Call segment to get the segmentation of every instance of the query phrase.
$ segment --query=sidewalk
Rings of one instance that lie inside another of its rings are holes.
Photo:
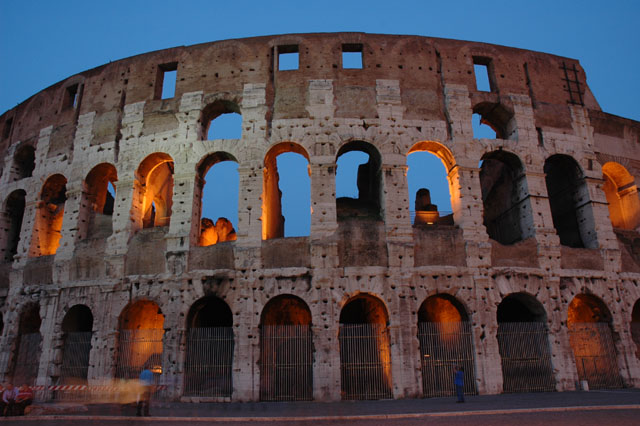
[[[152,417],[193,418],[205,418],[209,417],[224,418],[266,419],[287,418],[342,418],[355,417],[374,418],[378,416],[411,416],[441,413],[514,412],[512,411],[530,412],[550,410],[557,411],[576,409],[575,407],[608,407],[612,410],[621,405],[632,409],[640,409],[640,389],[620,389],[614,390],[511,394],[468,396],[464,404],[456,404],[455,397],[445,398],[413,399],[370,401],[307,402],[188,403],[172,402],[168,403],[158,402],[152,403],[151,412]],[[45,419],[47,414],[56,415],[90,417],[120,417],[135,416],[135,407],[131,405],[121,406],[108,404],[94,405],[45,403],[37,404],[43,411],[37,410],[32,414]]]

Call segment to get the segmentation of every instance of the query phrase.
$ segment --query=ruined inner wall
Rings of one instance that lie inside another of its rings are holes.
[[[175,399],[183,395],[189,308],[205,295],[216,295],[231,308],[234,338],[232,400],[260,399],[260,323],[264,306],[279,295],[294,295],[309,307],[313,340],[313,399],[330,400],[341,398],[339,327],[341,312],[351,298],[364,293],[379,299],[387,309],[393,398],[422,396],[417,312],[428,297],[442,294],[457,300],[472,326],[476,389],[482,393],[503,392],[503,372],[497,339],[499,305],[508,295],[525,295],[543,306],[556,390],[576,389],[579,376],[567,328],[569,304],[579,294],[597,296],[610,311],[618,370],[626,386],[639,385],[640,365],[631,334],[632,308],[640,296],[637,222],[623,230],[612,226],[602,167],[613,162],[624,167],[632,179],[640,173],[640,124],[602,112],[587,84],[585,72],[574,59],[494,45],[423,37],[341,33],[285,35],[222,41],[153,52],[117,61],[77,74],[38,93],[0,117],[2,220],[2,332],[0,372],[9,378],[13,370],[21,314],[28,303],[37,303],[42,322],[37,384],[52,385],[60,378],[63,317],[77,304],[87,305],[93,316],[88,380],[97,382],[118,373],[118,330],[123,330],[122,313],[136,301],[153,301],[163,316],[162,379]],[[208,246],[199,246],[202,173],[210,153],[238,162],[240,185],[236,239]],[[447,171],[453,211],[449,225],[412,226],[406,175],[408,153],[425,150],[441,158]],[[311,231],[308,237],[282,238],[271,150],[303,153],[309,164],[311,183]],[[380,158],[371,200],[377,207],[376,217],[343,217],[335,199],[336,156],[352,147]],[[518,211],[508,223],[522,238],[514,242],[489,233],[483,214],[496,204],[485,204],[482,182],[494,182],[478,163],[493,160],[512,167],[516,190],[510,195]],[[555,227],[550,194],[551,158],[573,158],[581,185],[564,197],[575,199],[575,220],[582,245],[577,247]],[[221,111],[242,113],[242,138],[237,140],[206,140],[207,121]],[[117,188],[111,215],[102,215],[106,194],[93,191],[88,176],[98,166]],[[471,122],[473,112],[496,129],[497,139],[474,139]],[[162,100],[162,79],[170,70],[177,70],[175,96]],[[491,90],[477,91],[473,64],[486,67]],[[298,53],[297,69],[280,71],[278,62],[282,53]],[[342,52],[360,53],[362,69],[345,69],[342,63]],[[15,197],[23,202],[21,222],[15,212]],[[627,202],[638,202],[636,191]]]

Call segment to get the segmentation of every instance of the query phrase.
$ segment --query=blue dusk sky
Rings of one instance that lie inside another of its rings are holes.
[[[39,91],[74,74],[112,61],[155,50],[225,39],[287,33],[336,32],[347,31],[390,34],[408,34],[484,42],[544,52],[578,59],[586,71],[588,83],[603,111],[640,121],[640,102],[636,99],[640,92],[640,2],[636,0],[592,0],[574,1],[552,0],[520,1],[384,1],[255,1],[229,2],[184,0],[179,2],[130,0],[112,0],[107,2],[73,1],[0,0],[0,115]],[[304,183],[295,194],[283,189],[285,206],[289,196],[307,205],[305,185],[306,162],[292,154],[282,160],[281,168],[299,170],[292,180]],[[416,164],[430,159],[411,159],[409,173],[442,167],[440,162]],[[449,210],[447,195],[433,194],[434,201],[443,210]],[[287,235],[308,234],[308,224],[302,223],[299,230],[288,229]],[[339,180],[338,191],[353,196],[352,189],[342,188]],[[207,175],[208,184],[217,180]],[[354,157],[352,164],[363,160]]]

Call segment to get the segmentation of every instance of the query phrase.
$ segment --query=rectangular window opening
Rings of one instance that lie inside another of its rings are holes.
[[[342,44],[342,69],[363,69],[363,44]]]
[[[168,99],[173,98],[175,94],[177,75],[177,69],[178,63],[174,62],[160,65],[158,67],[155,98],[158,99]]]
[[[493,91],[492,85],[491,74],[490,76],[491,68],[491,59],[482,57],[473,57],[475,80],[476,78],[476,90],[480,91],[489,92]]]
[[[4,128],[3,131],[3,139],[5,139],[9,138],[11,131],[12,126],[13,118],[8,118],[5,122]]]
[[[284,46],[278,46],[278,71],[297,70],[299,69],[299,49],[298,45],[286,45]]]
[[[536,127],[537,134],[538,138],[538,145],[542,147],[543,145],[544,147],[544,138],[542,129],[540,127]]]
[[[79,84],[75,84],[67,87],[65,91],[63,103],[63,109],[77,108],[79,99],[78,100],[79,92]]]

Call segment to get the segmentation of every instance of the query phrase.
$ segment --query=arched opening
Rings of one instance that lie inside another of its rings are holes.
[[[408,169],[407,176],[409,199],[412,204],[410,209],[412,213],[412,223],[416,225],[453,224],[453,217],[451,205],[451,198],[450,183],[448,177],[449,165],[447,159],[452,161],[452,157],[446,148],[434,142],[422,142],[415,145],[408,153],[407,160]],[[446,151],[445,159],[438,155],[441,151]]]
[[[636,346],[636,357],[640,360],[640,299],[635,302],[633,307],[630,328],[632,339]]]
[[[66,199],[66,185],[67,181],[65,177],[59,174],[55,174],[47,179],[43,187],[40,198],[38,203],[30,248],[29,256],[33,257],[51,255],[55,254],[59,245],[64,214],[64,210]]]
[[[480,173],[480,179],[483,202],[483,222],[490,238],[504,245],[509,245],[534,236],[533,216],[529,198],[529,192],[524,168],[519,158],[513,154],[500,150],[485,154],[482,158]]]
[[[261,314],[260,388],[260,399],[264,401],[280,401],[313,400],[313,345],[311,327],[311,313],[306,303],[301,299],[292,295],[281,295],[271,299],[265,306]]]
[[[239,106],[234,102],[222,100],[218,100],[208,105],[203,109],[201,118],[202,128],[202,139],[212,140],[219,139],[242,139],[242,116]]]
[[[108,163],[101,163],[93,168],[85,178],[81,204],[81,211],[79,222],[78,239],[106,237],[112,234],[112,216],[114,208],[115,198],[115,191],[117,179],[117,172],[114,166]]]
[[[64,385],[77,385],[86,384],[87,382],[93,323],[93,316],[90,309],[84,305],[75,305],[69,309],[64,317],[62,323],[62,356],[59,380],[59,384]],[[56,391],[54,399],[76,399],[84,397],[85,391],[71,390]]]
[[[465,309],[454,297],[444,294],[440,294],[429,297],[423,302],[418,311],[418,338],[420,345],[423,392],[425,397],[452,396],[456,394],[456,390],[452,380],[455,366],[459,366],[464,372],[464,392],[468,394],[476,394],[475,383],[474,352],[471,326]]]
[[[132,217],[137,224],[143,228],[164,227],[169,225],[172,205],[173,185],[174,164],[172,159],[169,155],[162,153],[154,153],[145,158],[138,168],[136,175],[136,192],[134,196],[134,207]]]
[[[496,133],[494,138],[501,139],[517,140],[518,137],[516,124],[513,113],[500,103],[482,102],[473,107],[473,120],[477,120],[477,116],[479,116],[479,124],[473,121],[472,125],[474,132],[474,138],[491,138],[491,132],[481,129],[484,125],[488,126]]]
[[[567,325],[569,330],[570,342],[573,351],[580,382],[587,382],[589,389],[619,388],[623,385],[618,366],[611,324],[611,314],[603,302],[597,297],[587,294],[577,294],[569,305],[567,317]]]
[[[195,193],[195,200],[196,204],[194,210],[200,212],[199,228],[196,240],[199,246],[207,246],[228,241],[235,241],[237,237],[236,232],[238,221],[238,200],[239,182],[238,165],[236,159],[229,154],[222,152],[217,152],[206,157],[198,166],[198,176]]]
[[[40,309],[39,304],[31,303],[25,306],[20,314],[18,336],[17,336],[13,363],[12,376],[14,385],[26,384],[33,386],[37,378],[41,351],[41,346],[42,338],[40,333],[41,319],[39,311]]]
[[[3,260],[6,262],[12,262],[14,257],[17,253],[25,207],[25,202],[26,192],[20,189],[12,192],[9,196],[6,201],[3,220],[7,225],[5,229],[3,245]]]
[[[619,164],[614,162],[606,162],[602,168],[604,181],[603,188],[607,199],[610,218],[613,227],[630,230],[634,229],[640,225],[640,199],[634,177],[628,172],[626,168]]]
[[[185,396],[206,397],[231,397],[233,389],[232,382],[232,370],[234,346],[233,319],[231,310],[223,300],[213,296],[206,296],[193,304],[189,311],[187,318],[187,340],[185,370]]]
[[[336,185],[336,203],[338,220],[349,217],[371,218],[377,220],[381,220],[383,216],[382,211],[382,184],[381,157],[377,149],[372,145],[363,141],[352,141],[342,146],[337,154]]]
[[[573,158],[565,155],[556,154],[547,159],[544,166],[544,171],[546,175],[546,184],[552,216],[553,223],[562,245],[578,248],[597,248],[598,244],[594,226],[594,220],[587,187],[582,171]]]
[[[33,146],[29,145],[24,145],[17,149],[14,155],[10,178],[13,181],[17,181],[32,176],[33,171],[35,168],[35,150]]]
[[[390,342],[388,328],[388,314],[385,306],[378,298],[364,293],[353,297],[345,304],[340,313],[340,326],[339,331],[341,374],[341,389],[343,399],[352,400],[379,399],[393,399],[391,368]]]
[[[546,392],[555,390],[555,382],[551,360],[551,354],[546,323],[546,313],[543,306],[533,297],[524,293],[514,293],[505,297],[499,305],[497,311],[498,330],[497,335],[503,375],[503,392]]]
[[[263,173],[262,222],[262,236],[264,240],[276,238],[299,236],[308,236],[310,231],[311,202],[310,197],[310,178],[309,157],[305,149],[296,143],[286,142],[275,145],[269,150],[265,157],[265,167]]]
[[[164,316],[156,303],[148,300],[141,300],[127,306],[120,315],[119,322],[119,328],[117,357],[115,373],[115,378],[137,379],[144,368],[150,369],[157,378],[162,372],[163,334]]]

